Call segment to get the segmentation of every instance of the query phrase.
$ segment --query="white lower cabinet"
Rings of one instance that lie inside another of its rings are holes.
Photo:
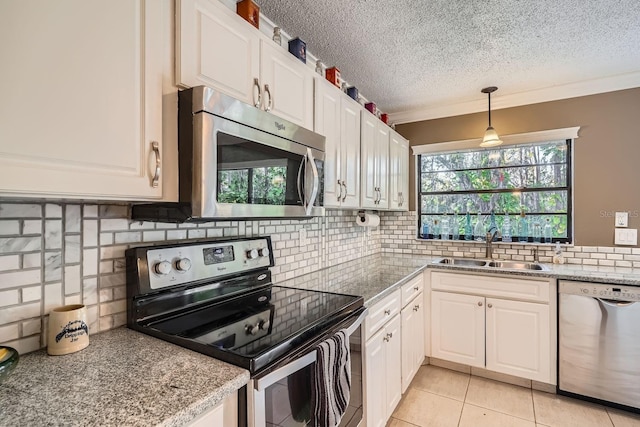
[[[552,384],[557,381],[551,367],[555,365],[555,320],[553,316],[555,304],[555,282],[551,280],[528,280],[486,276],[473,276],[462,274],[433,272],[431,279],[431,357]]]
[[[401,362],[401,317],[400,313],[401,303],[401,297],[400,290],[397,290],[370,308],[369,313],[364,323],[365,344],[364,365],[365,414],[366,426],[384,426],[401,399]]]
[[[238,411],[237,394],[234,393],[226,398],[213,408],[205,412],[186,425],[189,427],[216,427],[220,426],[229,427],[238,427]]]
[[[381,329],[368,340],[365,346],[365,367],[366,425],[369,427],[385,425],[401,398],[401,321],[400,316],[396,315]]]
[[[402,392],[404,393],[421,366],[424,359],[424,310],[423,295],[421,292],[403,308],[401,313],[402,325]]]

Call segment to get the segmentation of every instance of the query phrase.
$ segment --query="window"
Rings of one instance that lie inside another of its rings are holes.
[[[418,156],[418,233],[420,238],[458,238],[462,240],[472,240],[471,234],[484,235],[494,221],[507,242],[510,234],[513,242],[549,242],[545,237],[550,234],[551,242],[572,242],[571,209],[572,205],[571,182],[571,152],[572,138],[528,144],[507,145],[491,149],[474,148],[456,151],[423,153]]]

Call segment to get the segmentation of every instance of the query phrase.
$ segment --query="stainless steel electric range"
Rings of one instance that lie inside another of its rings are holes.
[[[230,240],[214,240],[134,248],[126,251],[127,275],[127,317],[128,327],[247,369],[252,377],[248,386],[239,391],[239,425],[252,427],[308,425],[310,416],[311,380],[316,358],[315,346],[339,330],[346,329],[350,338],[352,381],[351,401],[340,426],[357,426],[362,420],[362,379],[360,325],[366,313],[362,297],[278,286],[272,285],[270,268],[274,263],[271,239],[266,237]]]

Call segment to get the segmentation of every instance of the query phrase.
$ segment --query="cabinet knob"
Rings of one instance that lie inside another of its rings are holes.
[[[384,338],[383,336],[383,340],[386,342],[389,342],[389,338],[387,334]]]
[[[384,309],[384,313],[385,315],[389,315],[391,314],[391,310],[390,309],[386,309],[385,311]]]
[[[416,285],[413,289],[416,291],[420,290],[419,289],[418,285],[417,287]]]
[[[414,305],[413,311],[417,311],[416,312],[419,310],[420,306],[421,305],[416,305],[415,307]]]
[[[487,307],[490,308],[492,308],[492,304],[490,303],[488,303]]]
[[[393,337],[393,333],[390,333],[386,334],[389,339],[391,339]]]
[[[484,303],[480,301],[476,304],[478,304],[478,306],[482,306],[483,304]]]

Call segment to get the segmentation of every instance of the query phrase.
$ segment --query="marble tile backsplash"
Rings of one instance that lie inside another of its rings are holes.
[[[445,240],[416,240],[417,230],[417,212],[411,212],[381,212],[380,235],[380,243],[382,252],[402,254],[410,254],[435,257],[466,257],[485,258],[485,244],[476,242]],[[618,247],[574,246],[561,245],[566,264],[583,265],[617,268],[640,268],[640,248]],[[522,261],[533,261],[533,247],[538,248],[540,262],[551,263],[554,252],[554,244],[536,244],[503,243],[499,242],[493,245],[494,258]]]
[[[92,334],[126,324],[126,287],[124,250],[130,247],[175,241],[267,235],[272,237],[276,265],[271,269],[275,283],[375,253],[410,254],[426,257],[447,256],[484,257],[484,245],[480,243],[430,240],[416,240],[416,212],[381,212],[381,226],[371,229],[355,226],[355,211],[327,210],[326,217],[301,220],[219,221],[201,224],[171,224],[129,221],[129,205],[104,205],[73,203],[34,203],[0,202],[0,343],[13,346],[23,353],[45,347],[47,315],[52,308],[62,305],[81,303],[87,306]],[[611,247],[565,246],[563,252],[567,263],[604,268],[640,268],[640,248]],[[494,245],[495,258],[532,261],[532,245],[511,244]],[[549,245],[540,245],[540,261],[551,263],[553,252]]]
[[[85,304],[88,309],[91,334],[126,324],[126,287],[124,250],[130,247],[157,244],[173,241],[267,235],[272,237],[275,261],[272,271],[275,283],[329,266],[380,252],[380,228],[366,229],[356,226],[354,211],[328,210],[326,217],[301,220],[219,221],[201,224],[170,224],[129,221],[129,205],[105,205],[65,203],[0,203],[0,343],[15,347],[23,354],[46,346],[47,315],[53,307],[69,304]],[[301,246],[300,233],[303,229],[303,241]]]

